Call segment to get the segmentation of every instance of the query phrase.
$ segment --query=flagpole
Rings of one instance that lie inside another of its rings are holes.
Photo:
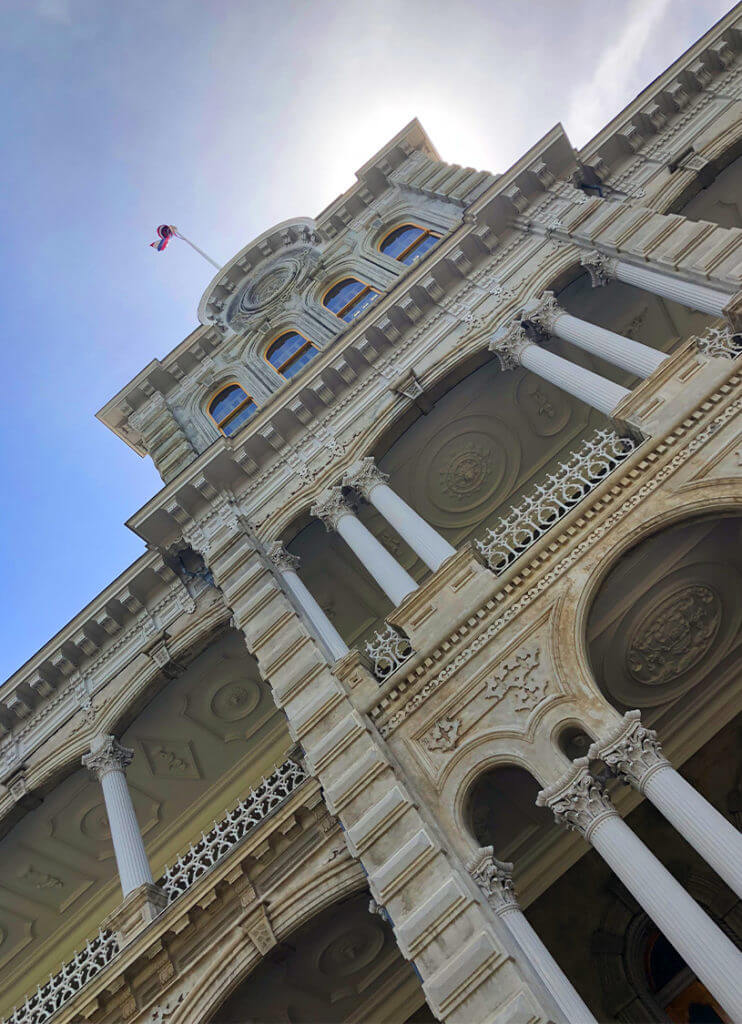
[[[173,233],[187,244],[193,249],[203,258],[218,270],[222,267],[191,241],[183,235],[174,227],[172,227]]]

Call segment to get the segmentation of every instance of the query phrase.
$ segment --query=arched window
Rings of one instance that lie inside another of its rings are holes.
[[[222,388],[209,404],[208,411],[223,434],[230,436],[236,433],[240,428],[254,413],[257,409],[257,405],[238,384],[232,383]]]
[[[378,292],[370,286],[354,278],[349,277],[342,280],[329,289],[324,298],[324,305],[344,321],[349,322],[355,318],[377,298]]]
[[[406,265],[410,265],[433,247],[441,236],[429,230],[413,224],[405,224],[396,228],[386,235],[379,245],[380,251]]]
[[[285,378],[291,378],[309,362],[317,353],[316,347],[300,334],[294,331],[282,333],[268,348],[264,357]]]
[[[670,1021],[680,1024],[725,1024],[729,1019],[707,990],[691,971],[674,948],[658,930],[654,929],[649,935],[645,949],[645,970],[651,991]]]

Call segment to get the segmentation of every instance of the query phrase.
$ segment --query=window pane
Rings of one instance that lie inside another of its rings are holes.
[[[409,265],[414,262],[433,247],[439,240],[435,235],[427,235],[418,242],[400,261],[406,265]]]
[[[247,397],[243,389],[237,385],[230,385],[222,390],[214,399],[209,406],[209,411],[216,421],[219,423]]]
[[[413,225],[404,225],[391,232],[384,240],[380,248],[382,252],[392,257],[396,258],[406,249],[412,244],[414,240],[423,234],[423,229]]]
[[[327,294],[324,301],[325,306],[335,313],[339,312],[352,298],[365,288],[364,284],[356,279],[351,278],[347,278],[335,285]]]
[[[254,402],[250,401],[226,423],[222,427],[225,434],[230,436],[237,432],[244,423],[253,415],[257,408]]]
[[[290,378],[305,366],[308,362],[312,360],[317,353],[317,351],[314,347],[310,346],[303,352],[292,360],[288,365],[284,367],[282,373],[286,378]]]
[[[306,339],[296,332],[288,332],[279,337],[270,347],[267,353],[267,358],[272,365],[277,368],[281,366],[289,357],[306,343]]]
[[[343,321],[349,322],[354,319],[378,297],[378,293],[372,291],[368,291],[355,302],[342,316]]]

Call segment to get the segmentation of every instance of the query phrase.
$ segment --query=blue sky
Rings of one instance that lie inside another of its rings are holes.
[[[4,148],[0,198],[4,400],[0,405],[0,467],[4,484],[0,528],[4,551],[0,596],[0,680],[12,673],[142,551],[142,543],[121,524],[161,486],[156,472],[93,418],[95,412],[154,356],[162,356],[195,327],[195,306],[213,271],[185,246],[174,242],[163,255],[147,247],[157,223],[174,223],[221,263],[271,224],[296,215],[313,215],[352,183],[354,170],[414,116],[418,116],[446,161],[502,171],[558,120],[563,122],[575,146],[583,143],[728,9],[718,0],[568,0],[365,0],[146,0],[4,0],[0,6],[0,73]]]

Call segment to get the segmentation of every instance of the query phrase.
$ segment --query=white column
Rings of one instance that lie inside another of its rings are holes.
[[[742,1021],[742,954],[730,940],[636,836],[616,812],[603,789],[588,771],[587,758],[576,761],[564,778],[538,795],[537,805],[551,807],[558,822],[581,833],[594,847],[694,972],[734,1021]]]
[[[699,311],[718,317],[725,317],[725,310],[732,298],[731,294],[713,288],[709,286],[697,284],[684,280],[676,274],[631,263],[596,251],[584,255],[580,262],[589,272],[594,286],[606,284],[608,280],[615,279]]]
[[[639,710],[625,713],[623,722],[607,739],[593,744],[589,752],[589,758],[600,758],[625,782],[644,794],[729,886],[742,899],[742,834],[677,772],[663,755],[656,733],[641,724]]]
[[[375,506],[384,518],[417,554],[431,570],[436,571],[445,560],[455,553],[455,549],[443,538],[398,495],[386,482],[389,477],[377,468],[373,458],[367,457],[353,465],[343,479],[343,484],[356,490]]]
[[[112,735],[96,736],[91,745],[91,751],[82,758],[82,762],[100,782],[102,789],[121,886],[124,897],[139,886],[153,883],[151,871],[126,781],[125,769],[133,760],[133,751],[121,746]]]
[[[348,647],[326,614],[298,575],[299,559],[287,551],[278,541],[268,548],[268,558],[279,571],[281,577],[306,615],[313,628],[332,656],[336,660],[348,653]]]
[[[311,513],[324,521],[326,527],[339,533],[395,606],[418,587],[414,580],[353,513],[339,486],[327,490],[312,508]]]
[[[521,318],[533,324],[545,335],[555,335],[643,379],[649,376],[668,358],[667,354],[621,335],[573,316],[562,309],[551,292],[545,292],[542,297],[527,304]]]
[[[629,390],[534,343],[528,336],[520,321],[515,321],[496,331],[488,348],[498,356],[503,371],[520,365],[547,380],[605,414],[610,415],[618,404],[630,394]]]
[[[525,955],[534,971],[540,978],[562,1012],[568,1024],[597,1024],[596,1020],[525,916],[519,906],[512,881],[512,864],[500,861],[493,857],[493,847],[484,847],[479,856],[468,865],[468,869],[498,916],[502,917],[506,925]]]

